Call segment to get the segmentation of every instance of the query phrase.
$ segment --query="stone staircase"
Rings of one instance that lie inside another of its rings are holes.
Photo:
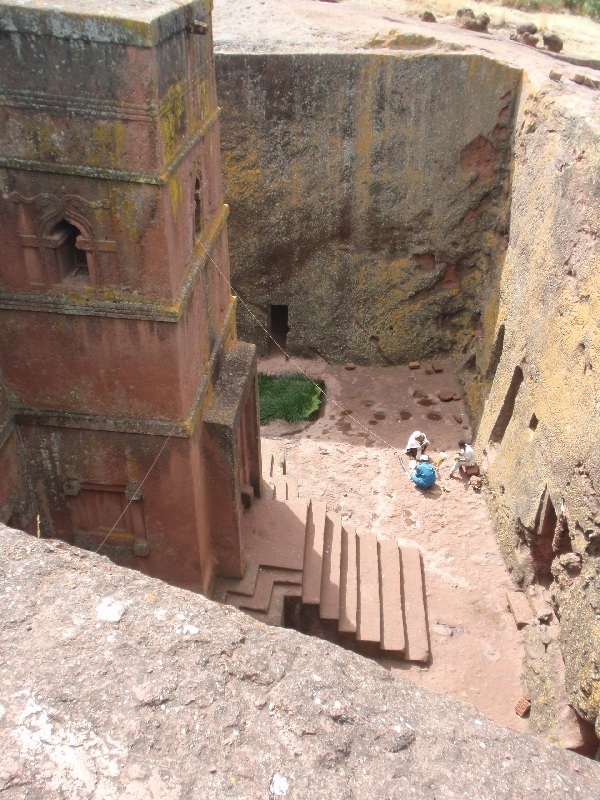
[[[342,641],[352,638],[368,647],[394,653],[410,661],[429,662],[430,653],[422,562],[419,549],[401,546],[395,540],[378,540],[375,536],[357,532],[353,527],[343,523],[340,515],[328,511],[325,503],[299,498],[297,479],[287,475],[284,458],[276,454],[267,464],[264,498],[255,502],[244,514],[246,572],[242,580],[218,578],[215,582],[213,599],[232,605],[271,625],[283,625],[286,596],[300,598],[304,605],[317,609],[320,619],[335,621]]]

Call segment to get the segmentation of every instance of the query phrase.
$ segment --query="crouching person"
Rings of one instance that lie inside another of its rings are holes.
[[[418,488],[423,489],[429,488],[435,484],[437,476],[434,466],[429,461],[428,457],[424,455],[421,458],[415,469],[411,472],[409,477]]]
[[[458,468],[461,474],[468,476],[477,475],[479,471],[476,461],[475,454],[473,448],[463,440],[461,440],[457,443],[460,449],[458,454],[455,455],[455,460],[448,477],[452,477]]]

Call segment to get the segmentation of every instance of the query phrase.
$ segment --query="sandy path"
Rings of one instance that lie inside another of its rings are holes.
[[[460,392],[448,362],[441,374],[425,374],[426,363],[416,372],[404,367],[375,368],[357,367],[353,372],[318,361],[297,360],[312,378],[324,378],[329,399],[321,418],[307,427],[275,423],[263,427],[263,458],[284,449],[289,473],[298,477],[300,495],[326,501],[330,510],[340,513],[359,528],[421,548],[424,558],[433,661],[429,668],[387,661],[388,668],[402,671],[416,683],[471,703],[501,724],[522,731],[527,724],[514,714],[514,705],[522,693],[521,677],[523,641],[507,608],[505,591],[512,583],[497,548],[485,499],[460,480],[447,478],[451,461],[442,466],[442,485],[450,490],[420,493],[403,473],[394,449],[403,449],[413,429],[425,430],[435,451],[455,452],[458,439],[470,435],[462,401],[440,402],[435,392],[447,389]],[[296,371],[294,364],[278,359],[262,360],[261,372]]]

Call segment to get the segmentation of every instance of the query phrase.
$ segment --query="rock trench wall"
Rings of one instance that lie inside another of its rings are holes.
[[[576,104],[557,89],[525,83],[516,121],[515,162],[512,190],[510,240],[502,272],[495,335],[496,347],[478,349],[476,372],[464,375],[468,382],[466,398],[479,421],[476,448],[485,467],[499,544],[516,581],[525,587],[536,585],[547,588],[560,625],[558,641],[564,662],[564,682],[554,662],[553,632],[542,633],[542,646],[529,662],[528,677],[532,692],[534,725],[560,741],[559,715],[565,712],[565,701],[600,732],[600,398],[600,250],[597,237],[600,226],[600,152],[600,115],[592,97]],[[562,709],[543,686],[545,674],[557,697],[563,696]]]
[[[288,350],[299,355],[320,354],[330,362],[400,363],[446,351],[460,352],[468,362],[474,341],[483,336],[482,318],[489,305],[497,305],[497,285],[507,240],[513,113],[521,79],[520,71],[483,57],[472,55],[422,55],[405,58],[387,55],[216,55],[219,102],[223,108],[222,143],[225,195],[232,208],[229,220],[233,287],[266,329],[270,304],[289,306]],[[240,337],[254,342],[265,352],[267,335],[239,304]]]

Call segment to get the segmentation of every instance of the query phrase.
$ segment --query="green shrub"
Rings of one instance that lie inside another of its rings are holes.
[[[593,18],[600,19],[600,0],[585,0],[582,6],[583,13],[588,15]]]
[[[321,399],[323,382],[314,382],[299,374],[272,376],[259,373],[258,382],[260,405],[260,418],[261,424],[278,419],[293,422],[307,420],[319,410]]]

